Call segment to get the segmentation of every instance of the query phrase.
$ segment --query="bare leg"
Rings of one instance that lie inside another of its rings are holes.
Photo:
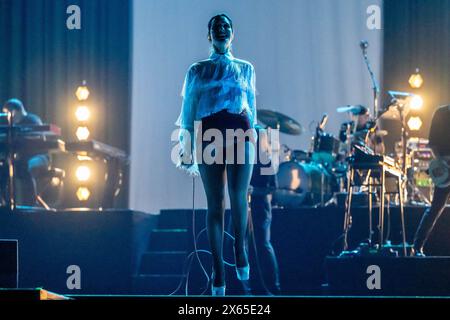
[[[246,235],[248,224],[248,205],[247,198],[248,190],[253,168],[253,163],[248,159],[253,159],[254,155],[254,145],[250,142],[245,142],[244,147],[246,159],[244,164],[227,164],[226,171],[227,171],[228,189],[232,213],[233,226],[235,238],[234,246],[236,258],[236,266],[239,268],[248,266],[248,257],[245,248]]]
[[[199,164],[199,169],[206,195],[208,208],[206,222],[207,232],[212,254],[213,261],[214,281],[213,285],[216,287],[225,286],[225,272],[223,260],[223,241],[224,223],[225,201],[225,194],[224,190],[225,186],[225,164],[213,164],[209,165],[205,164]]]

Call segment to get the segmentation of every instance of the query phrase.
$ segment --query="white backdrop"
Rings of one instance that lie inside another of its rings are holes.
[[[305,135],[295,137],[281,134],[280,141],[295,149],[308,149],[311,135],[308,131],[311,122],[319,120],[325,111],[331,116],[325,131],[336,134],[341,122],[346,120],[345,115],[335,113],[336,107],[347,104],[363,104],[371,107],[371,84],[359,46],[360,40],[365,39],[370,42],[369,55],[375,75],[380,82],[381,76],[382,30],[369,30],[366,25],[368,5],[382,5],[380,0],[133,0],[133,16],[132,96],[130,208],[155,213],[164,208],[190,208],[192,204],[192,179],[175,168],[170,158],[172,145],[170,137],[181,106],[180,92],[185,73],[191,63],[208,57],[209,44],[206,38],[208,19],[217,13],[227,13],[233,21],[235,36],[233,51],[234,56],[250,61],[256,68],[257,108],[279,111],[299,121],[306,129]],[[201,180],[196,178],[196,207],[207,207]]]

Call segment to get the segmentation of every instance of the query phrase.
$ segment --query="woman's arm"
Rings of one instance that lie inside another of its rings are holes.
[[[181,111],[177,120],[175,124],[181,128],[189,131],[193,131],[194,127],[194,122],[195,114],[197,99],[197,87],[196,89],[197,81],[196,81],[197,77],[195,65],[192,65],[189,69],[185,77],[181,94],[182,98],[182,104]]]
[[[180,149],[179,155],[180,157],[177,167],[186,171],[191,175],[198,175],[198,167],[195,161],[194,153],[195,151],[195,141],[194,124],[197,99],[196,80],[197,76],[195,67],[192,65],[186,74],[181,95],[182,95],[183,100],[180,114],[175,124],[181,128],[178,138]]]
[[[254,68],[251,64],[249,79],[249,84],[250,88],[247,96],[248,98],[248,104],[250,109],[251,115],[250,123],[253,129],[256,126],[257,122],[256,100],[256,77]]]

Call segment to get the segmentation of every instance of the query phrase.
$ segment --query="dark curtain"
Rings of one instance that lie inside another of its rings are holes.
[[[433,112],[438,106],[450,104],[450,0],[384,0],[384,45],[383,84],[384,90],[395,90],[413,92],[422,95],[424,100],[424,108],[416,114],[423,118],[424,124],[418,135],[422,137],[428,137],[430,123]],[[415,90],[410,88],[408,82],[409,77],[415,70],[417,66],[425,81],[422,88]],[[400,132],[398,123],[390,121],[384,126],[391,130],[390,141],[398,140]]]
[[[63,137],[67,140],[76,140],[75,132],[76,124],[74,113],[76,104],[75,91],[82,80],[86,80],[91,92],[89,103],[93,112],[92,119],[89,123],[92,138],[129,151],[130,100],[131,80],[130,61],[130,23],[131,1],[125,0],[0,0],[0,102],[12,97],[17,97],[23,101],[27,110],[41,116],[44,122],[58,124],[63,130]],[[66,21],[69,16],[66,12],[68,5],[78,5],[81,10],[81,30],[69,30],[66,26]]]

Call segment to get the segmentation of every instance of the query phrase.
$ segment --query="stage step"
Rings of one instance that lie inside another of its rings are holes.
[[[140,274],[152,275],[157,274],[182,274],[184,264],[186,259],[187,251],[150,251],[145,253],[142,257],[140,268]]]
[[[395,296],[446,296],[450,295],[450,257],[427,257],[423,258],[415,257],[393,257],[365,256],[363,257],[347,257],[343,258],[331,257],[326,257],[326,264],[328,283],[328,294],[336,295]],[[379,287],[374,287],[376,283]]]
[[[180,228],[164,229],[159,228],[157,229],[153,229],[150,236],[148,247],[149,250],[170,251],[174,251],[186,249],[189,240],[188,230],[184,228]]]
[[[191,217],[191,210],[161,210],[158,221],[158,228],[186,228],[190,224],[189,217]]]
[[[185,276],[178,274],[161,274],[145,275],[141,274],[133,277],[134,294],[138,294],[167,295],[173,293],[181,283],[179,290],[174,294],[178,295],[182,294],[184,291]]]

